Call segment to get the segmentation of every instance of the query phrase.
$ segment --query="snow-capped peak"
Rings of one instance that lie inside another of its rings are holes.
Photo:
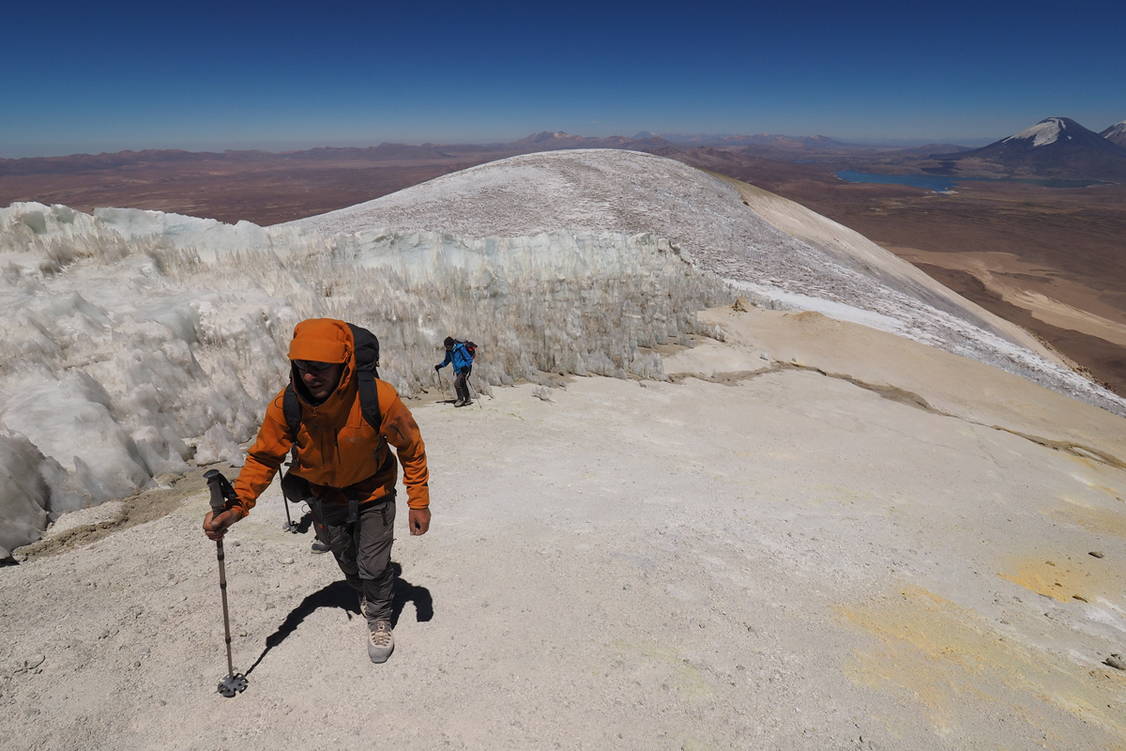
[[[1054,143],[1062,136],[1068,141],[1071,137],[1065,133],[1068,127],[1066,119],[1058,117],[1049,117],[1026,129],[1006,138],[1001,142],[1010,142],[1018,140],[1033,140],[1032,147],[1038,147]]]
[[[1110,126],[1098,135],[1121,146],[1126,146],[1126,119]]]

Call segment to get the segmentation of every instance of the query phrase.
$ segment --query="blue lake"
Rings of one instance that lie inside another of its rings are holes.
[[[939,192],[951,190],[960,182],[974,181],[995,182],[1015,182],[1032,184],[1053,188],[1078,188],[1101,184],[1104,181],[1092,180],[1048,178],[1043,179],[1027,178],[1010,179],[1004,178],[958,177],[931,175],[899,175],[862,173],[851,170],[843,170],[836,173],[837,177],[847,182],[854,183],[894,184],[911,186]]]
[[[936,191],[946,191],[951,189],[958,183],[954,178],[946,176],[922,175],[898,175],[862,173],[850,170],[844,170],[837,173],[837,177],[847,182],[854,183],[894,184],[911,186]]]

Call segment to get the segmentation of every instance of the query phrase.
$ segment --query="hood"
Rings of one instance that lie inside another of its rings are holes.
[[[288,354],[290,360],[309,360],[344,364],[338,385],[322,404],[327,408],[338,403],[350,406],[355,394],[356,387],[354,378],[355,368],[354,342],[351,330],[347,323],[338,319],[306,319],[296,325]],[[299,398],[307,404],[318,405],[304,385],[296,368],[291,363],[291,381]]]

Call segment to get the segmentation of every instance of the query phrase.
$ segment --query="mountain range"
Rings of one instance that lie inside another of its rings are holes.
[[[751,134],[657,134],[644,130],[629,136],[584,136],[561,131],[540,131],[514,141],[476,144],[384,143],[367,147],[320,147],[279,153],[260,150],[229,150],[218,152],[197,152],[175,149],[155,149],[109,153],[9,159],[0,159],[0,176],[65,175],[149,165],[200,162],[253,165],[273,161],[300,163],[353,161],[422,163],[437,160],[461,160],[464,165],[524,153],[582,148],[604,148],[634,150],[707,164],[709,150],[755,158],[789,162],[838,160],[847,158],[876,159],[911,165],[919,160],[932,160],[926,172],[999,176],[1034,176],[1115,180],[1126,179],[1126,121],[1119,122],[1096,134],[1071,118],[1053,116],[978,149],[953,144],[935,143],[909,147],[895,147],[845,142],[824,135],[804,136],[765,133]]]
[[[1126,146],[1126,124],[1120,123],[1107,129],[1101,134],[1093,132],[1070,118],[1054,116],[1046,118],[1027,128],[981,148],[947,154],[934,154],[933,158],[945,161],[947,165],[960,171],[975,170],[996,170],[1012,174],[1028,174],[1051,177],[1072,177],[1121,179],[1126,178]]]

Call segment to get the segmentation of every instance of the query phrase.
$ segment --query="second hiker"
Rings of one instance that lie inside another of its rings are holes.
[[[446,353],[445,358],[440,364],[435,365],[435,372],[439,371],[447,364],[452,364],[455,375],[455,388],[457,396],[454,406],[460,407],[472,404],[468,382],[476,350],[476,346],[473,342],[456,340],[451,337],[445,337],[444,344]]]

